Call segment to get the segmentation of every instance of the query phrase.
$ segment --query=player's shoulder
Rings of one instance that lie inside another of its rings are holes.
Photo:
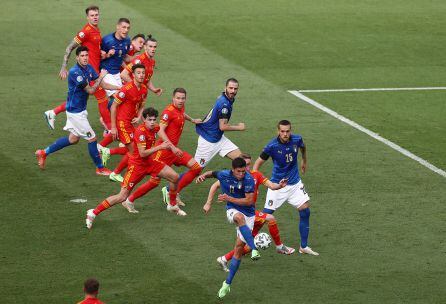
[[[127,36],[124,40],[124,43],[128,45],[131,45],[131,39],[128,37]]]
[[[170,104],[165,108],[164,112],[173,112],[175,109],[175,107],[171,104]]]
[[[141,89],[146,92],[148,91],[148,88],[145,84],[141,84]]]
[[[131,81],[127,83],[122,87],[122,91],[127,91],[131,90],[134,86],[134,82],[132,81]]]
[[[245,180],[248,181],[254,181],[254,177],[253,176],[250,172],[246,171],[245,176]]]
[[[278,137],[275,137],[271,139],[266,145],[268,147],[273,147],[278,145],[279,143],[278,139],[276,138]]]
[[[302,136],[299,134],[291,134],[290,140],[293,142],[298,142],[302,140]]]
[[[108,34],[102,37],[103,42],[109,42],[114,40],[114,33],[109,33],[111,34]]]

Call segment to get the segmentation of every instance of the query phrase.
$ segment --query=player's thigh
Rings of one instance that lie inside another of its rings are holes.
[[[194,158],[199,163],[201,167],[205,167],[212,159],[218,152],[219,154],[220,147],[219,142],[215,143],[211,143],[204,139],[203,137],[199,136],[198,139],[197,147]]]
[[[175,160],[174,161],[174,165],[179,167],[180,166],[184,166],[188,167],[189,162],[192,162],[192,166],[195,162],[195,161],[191,155],[188,152],[184,151],[183,152],[181,157],[176,156]]]
[[[288,199],[288,203],[298,209],[303,205],[311,200],[310,199],[310,198],[307,192],[306,192],[304,184],[300,180],[297,184],[290,186],[292,187],[292,191],[290,191],[290,194]]]
[[[283,188],[278,190],[274,190],[268,189],[265,203],[264,208],[270,209],[271,210],[275,210],[281,207],[281,206],[287,199],[289,190],[286,188],[289,186],[287,186]]]
[[[133,140],[134,127],[133,126],[130,122],[122,121],[123,120],[118,120],[118,137],[121,142],[126,145],[129,145]]]
[[[174,162],[176,158],[176,155],[170,150],[160,150],[158,151],[157,151],[153,158],[154,160],[162,162],[169,166],[171,166]]]
[[[67,118],[66,124],[64,128],[67,131],[78,137],[86,140],[90,140],[96,137],[95,133],[92,128],[88,120],[88,111],[83,111],[79,113],[74,113],[66,112]]]
[[[245,218],[245,224],[250,230],[251,232],[253,229],[255,220],[255,216],[247,216],[243,214],[243,215]],[[240,230],[238,226],[236,229],[237,233],[237,237],[245,243],[247,243]]]
[[[174,169],[167,165],[161,162],[157,161],[153,161],[155,164],[155,162],[158,164],[154,165],[159,168],[161,167],[161,169],[160,170],[156,169],[151,172],[152,177],[154,173],[156,173],[156,175],[169,181],[170,182],[176,183],[178,180],[179,176],[177,172]],[[156,172],[157,170],[158,172],[157,174]]]
[[[219,155],[222,157],[227,157],[231,159],[234,159],[240,156],[241,152],[239,148],[230,140],[223,135],[222,139],[220,141]]]
[[[129,162],[128,168],[125,175],[122,184],[121,182],[121,187],[127,189],[130,193],[136,185],[146,176],[146,169],[142,166],[131,164]]]

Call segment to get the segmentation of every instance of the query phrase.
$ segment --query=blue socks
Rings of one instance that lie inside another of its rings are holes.
[[[252,232],[246,224],[245,225],[238,227],[247,244],[251,249],[255,250],[257,249],[254,243],[254,239],[252,235]]]
[[[238,269],[241,262],[241,260],[237,259],[234,257],[232,257],[229,267],[229,273],[226,279],[226,283],[229,284],[231,284],[234,277]]]
[[[301,238],[301,247],[303,248],[307,247],[308,238],[309,234],[309,224],[310,210],[311,209],[308,208],[301,210],[299,212],[300,217],[299,230]]]
[[[99,152],[97,148],[97,141],[93,141],[95,142],[89,142],[88,145],[88,150],[91,157],[93,161],[97,168],[102,168],[104,167],[101,159],[99,155]]]
[[[54,143],[47,147],[45,150],[46,155],[48,155],[55,152],[68,146],[71,145],[71,144],[68,137],[64,137],[57,139]]]

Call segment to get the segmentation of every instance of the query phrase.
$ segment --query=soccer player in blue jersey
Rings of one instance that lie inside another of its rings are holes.
[[[107,73],[106,69],[101,71],[99,76],[88,62],[88,48],[82,45],[76,49],[76,56],[77,64],[71,68],[68,74],[68,92],[66,109],[67,121],[64,130],[70,132],[69,136],[60,138],[46,148],[35,152],[37,158],[38,164],[41,169],[45,169],[45,162],[48,155],[73,144],[77,144],[80,138],[85,138],[88,142],[88,149],[91,157],[97,168],[95,172],[99,175],[109,175],[111,171],[104,167],[97,148],[96,135],[88,121],[87,102],[89,94],[93,94],[100,85],[105,89],[115,90],[120,88],[119,87],[107,84],[102,81]]]
[[[256,171],[271,157],[273,161],[273,168],[271,181],[277,183],[285,177],[288,181],[287,187],[277,190],[268,189],[265,205],[262,212],[271,214],[285,202],[289,203],[299,211],[300,218],[299,229],[301,241],[299,252],[303,254],[320,255],[308,246],[310,207],[310,199],[307,193],[299,175],[298,156],[299,149],[302,154],[302,161],[301,166],[302,174],[306,172],[307,162],[306,148],[301,136],[296,134],[291,134],[291,123],[287,120],[281,120],[278,124],[278,136],[270,141],[264,148],[260,156],[256,161],[252,170]]]
[[[255,191],[255,181],[249,172],[246,172],[246,162],[242,157],[237,157],[232,162],[232,170],[213,171],[209,171],[201,175],[197,179],[197,183],[203,182],[206,178],[213,177],[218,179],[220,183],[222,194],[218,195],[218,201],[226,201],[227,219],[230,223],[234,223],[237,227],[237,237],[233,256],[229,268],[229,273],[218,294],[218,298],[223,298],[230,290],[230,286],[235,275],[239,267],[245,244],[252,248],[251,259],[256,260],[260,258],[260,254],[255,246],[252,232],[255,216],[255,203],[254,199]]]
[[[126,18],[120,18],[117,23],[116,28],[116,32],[108,34],[102,38],[101,48],[106,54],[100,65],[101,69],[106,69],[109,73],[104,77],[104,82],[111,84],[111,85],[122,86],[122,82],[120,74],[122,65],[130,49],[131,41],[128,35],[130,28],[130,21]],[[116,91],[110,90],[106,90],[108,97],[112,96]]]

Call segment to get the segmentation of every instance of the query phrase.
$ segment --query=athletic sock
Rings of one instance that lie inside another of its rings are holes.
[[[247,245],[252,249],[257,249],[254,243],[254,239],[252,235],[252,232],[246,224],[244,225],[239,227],[239,229],[242,235],[245,240]]]
[[[231,260],[229,267],[229,273],[226,279],[226,283],[228,284],[231,284],[234,277],[238,269],[241,262],[241,258],[240,260],[233,257]]]
[[[160,181],[159,179],[154,179],[152,178],[147,181],[147,182],[143,184],[134,191],[128,198],[129,201],[133,203],[135,200],[144,195],[151,190],[155,188],[159,185]]]
[[[104,167],[101,159],[99,153],[97,146],[97,141],[93,141],[95,142],[89,142],[88,145],[88,150],[91,157],[96,167],[100,169]]]
[[[191,183],[200,173],[202,169],[200,165],[197,163],[195,163],[188,171],[184,173],[184,174],[181,178],[178,183],[178,187],[177,192],[180,193],[182,189]]]
[[[262,218],[256,218],[252,232],[252,234],[254,237],[258,234],[260,230],[263,226],[266,220]]]
[[[103,147],[106,147],[113,142],[113,137],[111,133],[108,133],[108,134],[104,136],[104,137],[100,142],[99,144]]]
[[[272,220],[268,222],[268,226],[269,232],[276,246],[281,245],[282,245],[282,242],[281,242],[279,230],[277,224],[275,220]]]
[[[178,182],[179,182],[185,173],[180,173],[179,175]],[[166,186],[167,191],[170,191],[170,187],[168,183]],[[178,194],[178,191],[177,192]]]
[[[104,211],[105,210],[111,207],[110,206],[110,205],[108,201],[106,200],[104,200],[101,204],[97,205],[97,206],[93,211],[94,214],[97,215]]]
[[[231,251],[224,255],[224,258],[226,261],[227,262],[231,260],[234,254],[234,250],[231,250]]]
[[[171,206],[175,206],[177,204],[176,201],[177,195],[177,191],[175,190],[169,189],[169,195],[168,193],[169,197],[170,203]]]
[[[301,238],[301,247],[303,248],[307,247],[308,238],[309,234],[309,226],[310,208],[305,208],[307,209],[300,210],[299,213],[300,217],[299,230]]]
[[[68,137],[64,137],[57,139],[54,143],[48,146],[45,150],[46,155],[48,155],[66,147],[70,145],[72,145],[71,144]]]
[[[111,148],[110,151],[110,155],[114,155],[118,154],[121,155],[125,155],[128,151],[129,150],[125,147],[117,147],[115,148]]]
[[[53,110],[55,114],[56,115],[57,115],[62,112],[65,112],[66,110],[66,101],[64,102],[58,106],[53,109]]]
[[[116,174],[120,174],[128,165],[128,161],[129,157],[127,152],[122,158],[120,162],[116,168],[115,168],[113,172]]]

